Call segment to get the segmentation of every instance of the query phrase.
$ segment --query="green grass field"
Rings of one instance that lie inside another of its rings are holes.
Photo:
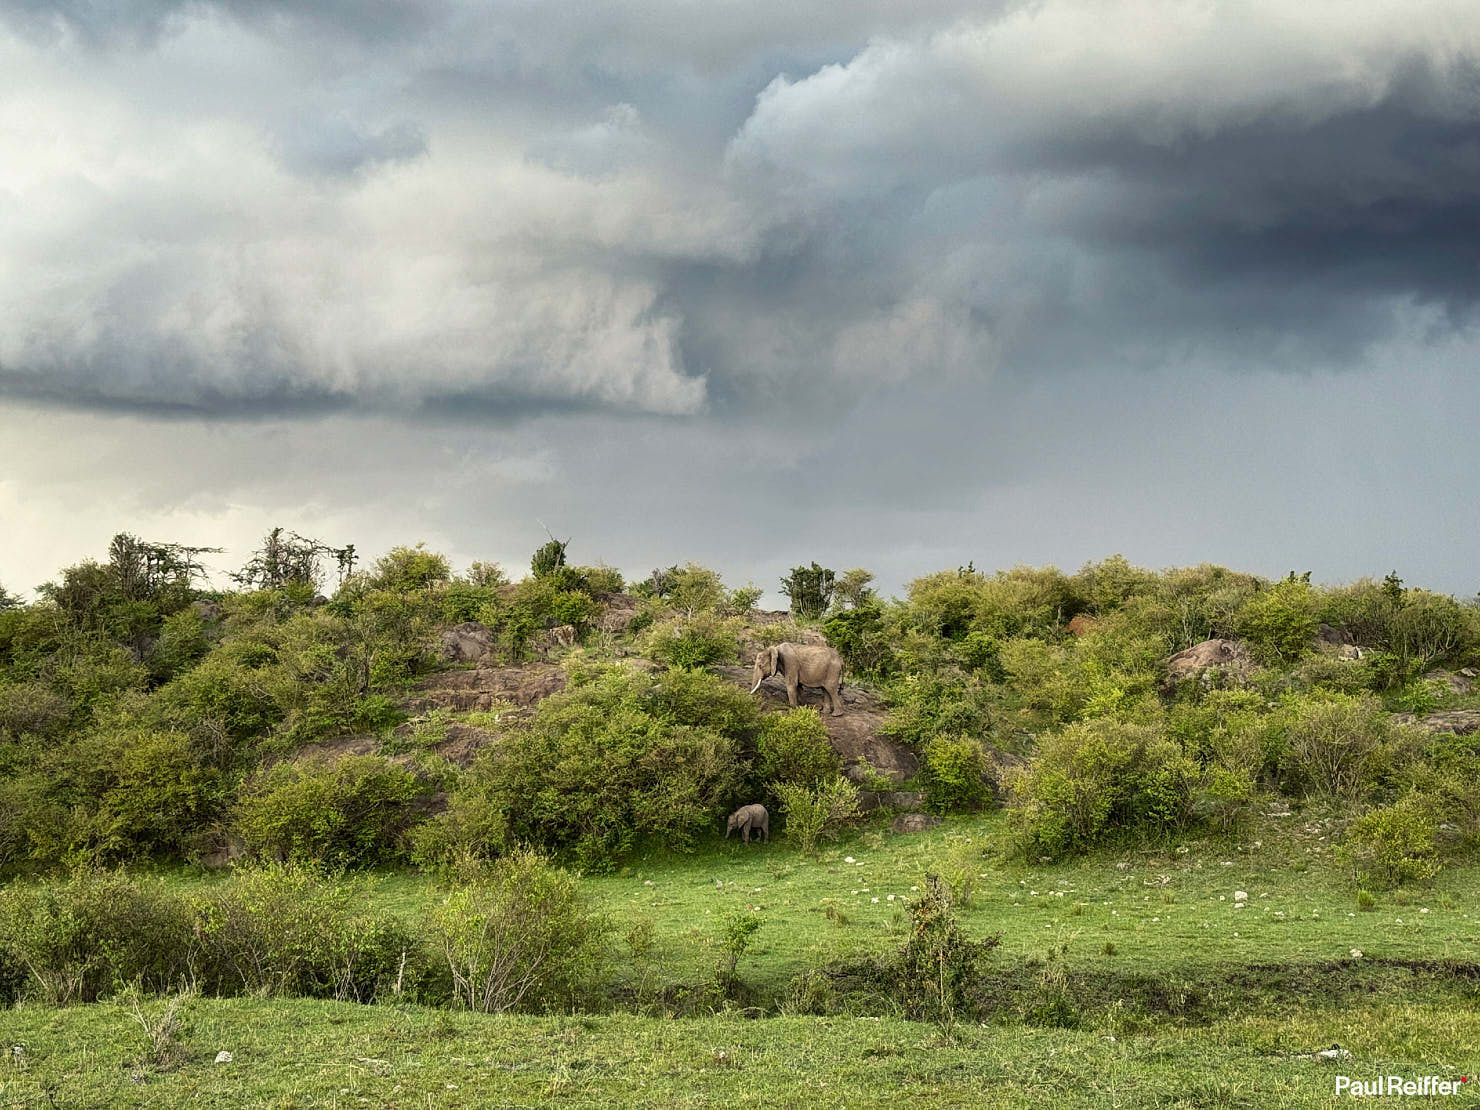
[[[151,1065],[139,1022],[118,1001],[58,1010],[29,1005],[0,1014],[0,1040],[26,1046],[0,1065],[0,1103],[10,1106],[215,1105],[317,1106],[658,1105],[865,1105],[1335,1106],[1335,1075],[1460,1076],[1480,1064],[1480,867],[1451,867],[1424,890],[1378,893],[1373,908],[1361,909],[1319,814],[1264,818],[1236,841],[1190,839],[1154,852],[1101,853],[1065,864],[1035,865],[1010,855],[1002,817],[951,820],[925,833],[904,836],[869,827],[809,860],[780,839],[770,845],[723,843],[696,855],[636,857],[620,872],[583,879],[590,898],[614,923],[614,995],[639,1012],[558,1017],[491,1017],[393,1004],[365,1006],[301,1000],[193,999],[186,1006],[181,1063]],[[903,905],[931,869],[971,887],[961,918],[971,935],[1002,934],[993,960],[1003,1003],[985,1024],[922,1025],[887,1012],[826,1017],[795,1014],[787,987],[797,972],[852,955],[884,953],[902,943]],[[738,965],[747,1005],[717,1015],[669,1017],[666,1001],[674,984],[700,984],[714,971],[724,923],[748,911],[764,921]],[[369,877],[365,896],[378,907],[413,916],[439,894],[433,880],[408,872]],[[1015,1009],[1051,966],[1059,967],[1075,1011],[1070,1027],[1046,1027]],[[1313,1054],[1335,1043],[1353,1055],[1328,1061]],[[204,884],[210,877],[178,873],[171,882]],[[145,1017],[162,1012],[164,1001],[145,1001]],[[1443,1102],[1470,1104],[1468,1092]]]

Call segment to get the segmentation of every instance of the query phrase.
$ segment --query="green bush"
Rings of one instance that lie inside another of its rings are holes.
[[[1393,764],[1395,736],[1389,718],[1376,700],[1370,697],[1331,694],[1290,700],[1282,710],[1288,764],[1287,785],[1310,794],[1355,801],[1376,786]]]
[[[429,979],[416,936],[392,916],[363,913],[365,892],[359,885],[331,880],[308,868],[272,864],[241,869],[193,899],[195,963],[202,986],[211,993],[315,997],[367,1002],[382,994],[411,991]]]
[[[1159,728],[1096,718],[1069,726],[1042,739],[1038,754],[1026,771],[1015,777],[1010,788],[1014,822],[1030,854],[1057,857],[1069,852],[1082,851],[1115,838],[1151,839],[1185,827],[1192,817],[1197,768]]]
[[[374,589],[397,591],[425,590],[435,584],[447,582],[451,577],[450,563],[444,555],[427,550],[423,542],[413,546],[400,546],[393,548],[377,561],[370,574],[369,585]]]
[[[426,789],[410,772],[376,755],[349,757],[331,764],[280,762],[243,789],[236,811],[236,825],[249,851],[260,857],[283,861],[313,861],[340,867],[362,865],[398,858],[405,852],[407,832],[420,817],[418,801]]]
[[[736,730],[729,733],[686,721],[704,721],[707,711],[693,695],[700,684],[676,681],[672,673],[655,679],[623,670],[608,669],[543,702],[528,727],[511,732],[499,746],[480,753],[436,828],[418,836],[419,853],[471,851],[492,856],[524,843],[568,854],[585,865],[607,865],[646,837],[661,840],[668,849],[686,850],[700,832],[711,830],[750,772],[744,753],[747,737],[739,734],[742,717],[718,697],[714,720]],[[726,684],[711,676],[701,676],[716,691]]]
[[[126,730],[106,734],[98,739],[96,759],[102,772],[91,841],[104,856],[117,859],[145,856],[178,858],[186,854],[200,828],[213,816],[219,787],[213,775],[200,765],[189,737],[182,733],[146,730]]]
[[[1258,659],[1269,664],[1282,664],[1294,661],[1311,650],[1318,627],[1318,599],[1308,582],[1293,577],[1284,580],[1252,597],[1238,614],[1238,631]]]
[[[830,605],[835,586],[835,573],[813,561],[809,566],[799,566],[792,569],[781,581],[781,591],[789,600],[792,613],[802,618],[813,619],[820,618]]]
[[[733,624],[708,611],[701,611],[691,616],[670,618],[654,624],[646,636],[645,649],[650,658],[665,666],[695,668],[717,663],[733,664],[738,660],[739,646],[737,631]]]
[[[587,909],[575,878],[534,852],[517,850],[505,858],[465,870],[460,883],[429,914],[425,930],[429,947],[440,958],[450,977],[454,1001],[479,1013],[502,1013],[509,1010],[559,1010],[569,1008],[587,994],[606,964],[607,923]]]
[[[991,761],[983,745],[972,737],[959,736],[938,736],[928,742],[923,751],[922,768],[928,807],[937,812],[975,811],[984,808],[992,800]]]
[[[776,782],[771,785],[779,800],[787,836],[796,838],[804,853],[813,854],[819,841],[835,839],[845,825],[859,816],[859,790],[843,776],[837,775],[830,779],[811,784],[796,782]]]
[[[999,935],[973,941],[966,938],[954,910],[951,886],[936,874],[927,874],[919,897],[908,903],[909,931],[905,944],[886,966],[886,978],[910,1019],[950,1022],[960,1009],[971,1007],[971,990],[980,980],[982,961],[1000,942]]]
[[[1344,844],[1353,857],[1359,876],[1368,881],[1393,886],[1413,882],[1429,882],[1440,871],[1437,842],[1437,823],[1426,800],[1414,792],[1393,804],[1370,812],[1355,820]]]
[[[14,886],[0,893],[0,947],[26,972],[21,994],[55,1005],[92,1001],[134,984],[152,992],[176,988],[194,971],[191,946],[192,928],[188,908],[159,882],[134,880],[119,873],[84,868],[75,870],[65,882]]]
[[[819,714],[806,707],[768,715],[763,720],[756,743],[757,755],[756,771],[759,778],[769,783],[779,782],[809,786],[836,776],[841,770],[840,758],[829,741],[826,729]]]

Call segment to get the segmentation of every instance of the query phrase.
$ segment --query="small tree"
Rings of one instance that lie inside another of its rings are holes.
[[[810,566],[795,566],[789,574],[781,580],[781,592],[789,598],[791,611],[798,616],[815,619],[821,617],[830,604],[835,590],[835,573],[813,561]]]
[[[842,775],[815,784],[775,782],[772,787],[779,799],[784,817],[787,835],[796,837],[805,853],[813,854],[820,839],[834,839],[842,826],[859,815],[858,789]]]
[[[249,589],[278,590],[293,585],[317,589],[322,581],[322,563],[325,558],[332,558],[337,566],[340,585],[352,573],[357,556],[353,544],[340,548],[275,527],[265,537],[262,546],[241,570],[230,575],[235,582]]]
[[[22,607],[24,603],[19,597],[10,593],[0,584],[0,612]]]
[[[875,576],[869,571],[863,568],[853,568],[847,571],[836,581],[835,592],[837,600],[851,608],[858,608],[875,597],[875,591],[869,586]]]
[[[552,537],[537,549],[531,560],[531,570],[536,578],[547,577],[555,573],[566,565],[566,550],[570,540],[560,541]]]

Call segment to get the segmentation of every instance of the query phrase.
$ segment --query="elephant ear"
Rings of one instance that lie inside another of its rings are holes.
[[[785,653],[783,650],[783,645],[778,645],[771,649],[773,658],[772,659],[773,673],[784,676],[785,672],[784,662],[785,660]]]

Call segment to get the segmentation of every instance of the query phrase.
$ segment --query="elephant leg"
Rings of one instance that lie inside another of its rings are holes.
[[[798,702],[799,684],[793,681],[788,681],[787,688],[789,705],[793,708],[798,707]]]
[[[839,716],[843,715],[843,710],[840,693],[840,684],[835,684],[827,688],[828,698],[830,707],[831,715],[835,716]]]

